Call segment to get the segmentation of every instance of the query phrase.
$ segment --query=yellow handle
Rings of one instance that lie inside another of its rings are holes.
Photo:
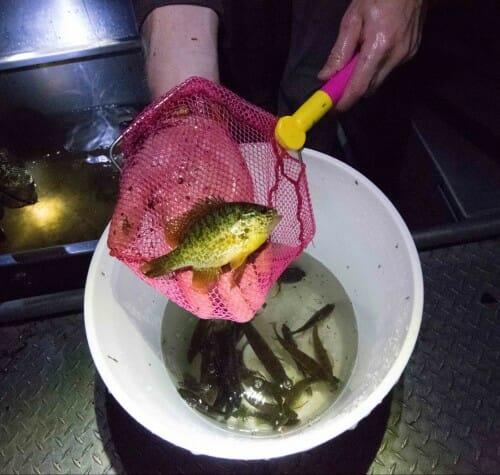
[[[322,90],[318,90],[308,99],[301,105],[293,115],[281,117],[278,121],[275,131],[275,136],[280,145],[285,148],[291,150],[299,150],[304,146],[306,138],[306,133],[332,106],[332,101],[329,95]]]

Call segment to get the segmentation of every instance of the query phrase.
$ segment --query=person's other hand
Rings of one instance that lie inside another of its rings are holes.
[[[426,9],[425,0],[352,0],[342,20],[338,37],[325,64],[318,75],[319,79],[326,80],[345,65],[358,49],[360,53],[359,60],[348,85],[342,97],[336,106],[336,110],[343,111],[349,108],[361,97],[373,92],[396,66],[414,56],[420,44],[421,34]]]

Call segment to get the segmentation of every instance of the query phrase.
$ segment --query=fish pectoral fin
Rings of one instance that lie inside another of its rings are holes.
[[[230,267],[232,271],[232,281],[233,285],[239,285],[245,269],[246,255],[238,257],[230,262]]]
[[[231,261],[230,262],[229,264],[232,271],[234,271],[242,267],[246,260],[247,256],[248,255],[244,254],[237,257]]]
[[[218,267],[215,268],[199,269],[193,269],[192,285],[195,290],[203,293],[207,293],[214,288],[222,270]]]

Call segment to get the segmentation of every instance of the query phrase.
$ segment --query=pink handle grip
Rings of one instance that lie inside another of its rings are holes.
[[[359,58],[359,53],[356,53],[351,59],[344,67],[330,78],[321,88],[321,90],[327,93],[332,100],[334,104],[341,98],[344,92],[353,72]]]

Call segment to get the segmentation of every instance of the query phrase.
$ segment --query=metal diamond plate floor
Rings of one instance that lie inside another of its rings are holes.
[[[0,327],[0,473],[241,473],[258,474],[279,473],[301,474],[364,473],[380,474],[395,473],[500,473],[500,239],[421,253],[426,292],[423,321],[416,348],[400,381],[386,399],[355,429],[311,451],[270,461],[232,461],[193,455],[156,438],[132,420],[108,393],[96,373],[85,340],[82,315],[73,315]]]

